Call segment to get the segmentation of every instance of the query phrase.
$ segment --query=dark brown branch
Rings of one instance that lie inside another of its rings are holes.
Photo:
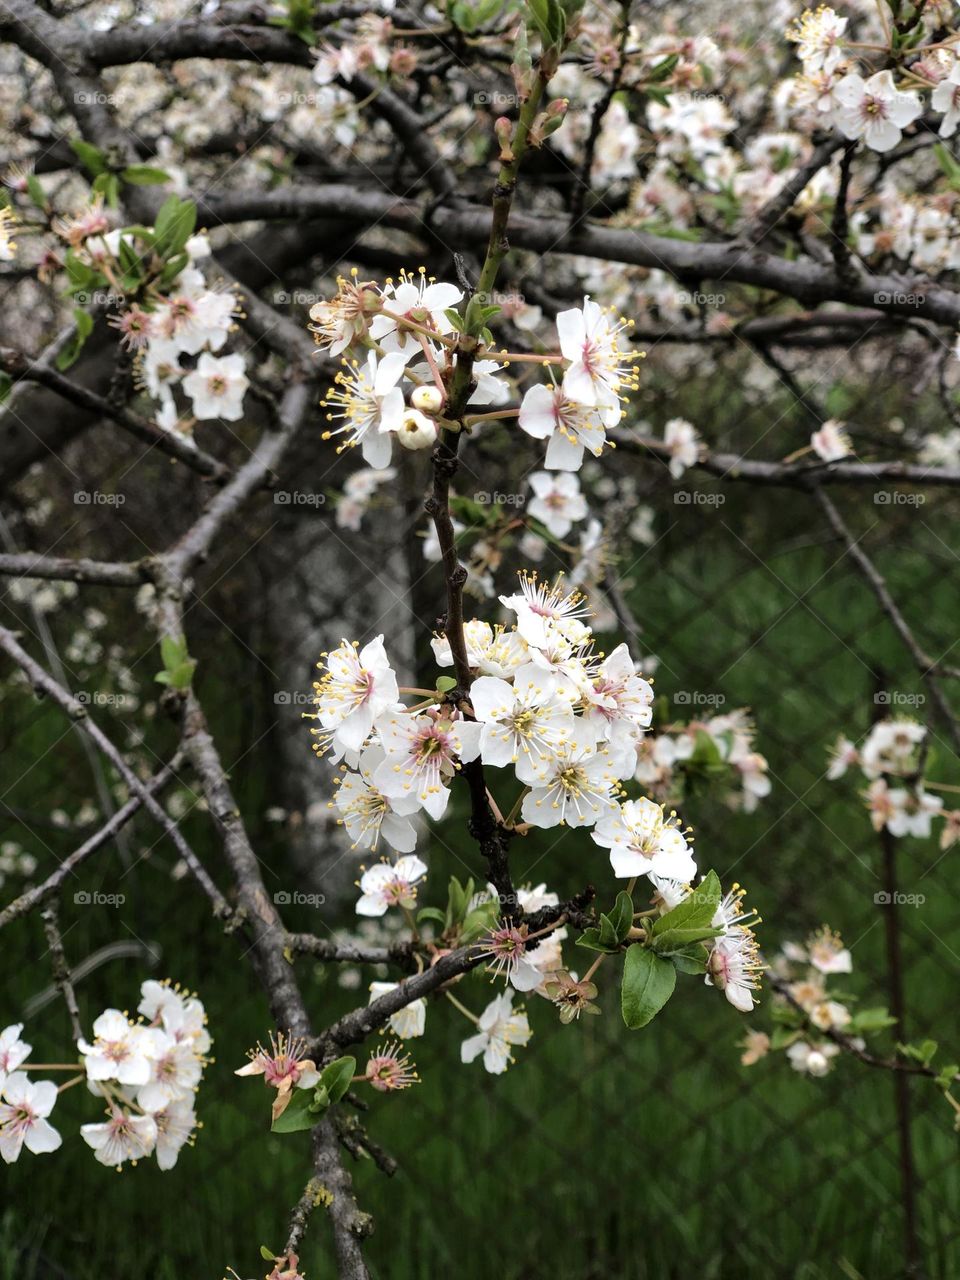
[[[221,481],[230,475],[229,468],[207,453],[173,433],[164,431],[149,420],[123,406],[118,406],[82,385],[75,383],[43,362],[32,362],[23,354],[10,348],[0,348],[0,366],[16,380],[27,380],[43,386],[86,411],[116,422],[138,439],[173,457],[205,478]]]
[[[62,996],[69,1016],[74,1043],[81,1039],[83,1034],[79,1011],[70,970],[66,957],[58,923],[58,915],[56,905],[51,903],[41,911],[41,915],[48,944],[54,981]]]
[[[137,563],[104,562],[83,558],[56,557],[32,552],[19,553],[0,553],[0,575],[75,582],[79,583],[129,587],[138,586],[150,579],[150,572],[146,561]]]

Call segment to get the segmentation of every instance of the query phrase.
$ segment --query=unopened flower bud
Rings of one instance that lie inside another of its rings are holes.
[[[435,414],[441,409],[445,399],[438,387],[431,385],[424,385],[416,388],[411,395],[411,402],[414,408],[428,414]]]
[[[500,158],[502,162],[509,162],[513,159],[512,140],[512,125],[508,118],[501,116],[495,122],[494,127],[495,133],[500,149]]]
[[[400,444],[407,449],[416,450],[432,447],[437,438],[437,432],[434,423],[422,413],[415,409],[407,409],[397,433]]]

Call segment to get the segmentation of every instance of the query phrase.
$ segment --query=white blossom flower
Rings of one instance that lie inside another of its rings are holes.
[[[654,694],[652,685],[637,672],[626,643],[621,643],[596,666],[591,668],[579,691],[583,710],[582,722],[595,730],[598,738],[607,742],[613,755],[624,755],[623,776],[634,773],[637,763],[635,746],[641,735],[651,724]]]
[[[242,403],[249,381],[245,373],[245,359],[240,353],[218,358],[205,351],[200,357],[196,369],[183,378],[183,389],[192,401],[193,414],[198,420],[219,419],[227,421],[236,421],[243,417]]]
[[[444,720],[438,713],[419,715],[385,714],[377,720],[376,725],[385,753],[385,759],[374,772],[373,782],[387,798],[415,796],[419,805],[437,820],[443,816],[449,797],[448,785],[460,762],[473,760],[478,754],[480,726],[472,722]]]
[[[948,138],[954,135],[960,122],[960,60],[954,64],[948,76],[937,84],[931,96],[931,105],[934,110],[943,114],[943,118],[938,131],[940,138]]]
[[[909,774],[913,771],[917,750],[926,735],[925,725],[906,719],[880,720],[874,724],[862,746],[860,754],[860,765],[867,778],[879,778],[881,774]]]
[[[128,1160],[134,1162],[153,1153],[158,1137],[158,1129],[156,1121],[152,1115],[139,1115],[125,1110],[119,1106],[111,1106],[107,1122],[82,1125],[80,1131],[83,1138],[93,1150],[98,1161],[107,1166],[119,1168]]]
[[[416,902],[416,884],[427,872],[427,865],[415,856],[405,856],[398,859],[395,864],[381,862],[364,871],[360,881],[361,896],[356,905],[356,914],[374,917],[383,916],[391,906],[413,907]]]
[[[468,661],[471,669],[482,675],[498,676],[509,680],[517,668],[529,661],[527,642],[515,631],[507,631],[501,624],[494,627],[481,620],[473,619],[464,623],[464,635]],[[436,635],[430,642],[438,666],[448,667],[454,665],[449,642],[445,635]]]
[[[170,1104],[190,1097],[201,1079],[204,1063],[203,1058],[196,1053],[192,1042],[188,1040],[178,1041],[158,1028],[154,1033],[151,1062],[151,1079],[137,1090],[136,1102],[144,1111],[153,1113],[162,1110]]]
[[[379,714],[398,705],[399,699],[397,679],[385,652],[384,638],[381,634],[360,649],[357,644],[343,640],[335,650],[324,655],[326,672],[314,686],[314,701],[316,716],[325,730],[333,730],[333,745],[359,753],[370,733],[375,719]]]
[[[392,1015],[388,1022],[389,1029],[401,1039],[415,1038],[423,1035],[425,1031],[426,1001],[421,997],[411,1002]],[[390,982],[374,981],[369,984],[370,998],[368,1003],[372,1003],[376,1000],[394,990],[402,984]]]
[[[598,457],[602,453],[606,440],[606,430],[620,422],[621,412],[618,403],[597,406],[584,404],[572,398],[563,386],[538,384],[527,390],[522,399],[518,421],[520,428],[536,439],[548,439],[548,444],[544,464],[548,470],[577,471],[582,464],[585,450]]]
[[[385,797],[373,783],[374,774],[386,757],[383,748],[375,744],[363,749],[358,764],[358,771],[346,770],[338,777],[335,803],[355,848],[376,850],[381,835],[396,852],[409,853],[417,846],[417,831],[409,816],[420,808],[415,796]]]
[[[641,874],[651,874],[682,882],[690,880],[696,873],[696,864],[689,846],[674,817],[665,818],[663,807],[646,798],[627,801],[603,815],[590,835],[597,844],[609,849],[611,865],[616,877],[631,878]]]
[[[470,698],[476,719],[482,726],[480,737],[480,756],[485,764],[495,767],[515,766],[517,776],[522,782],[533,783],[548,760],[574,732],[574,716],[570,700],[559,693],[559,683],[553,673],[526,664],[515,672],[512,684],[495,677],[481,676],[471,685]]]
[[[814,1046],[804,1040],[793,1042],[786,1050],[786,1055],[794,1070],[815,1077],[824,1077],[830,1069],[830,1060],[839,1054],[841,1046],[826,1040]]]
[[[806,947],[806,957],[814,968],[824,975],[852,973],[852,959],[850,951],[845,948],[839,935],[826,926],[811,936]]]
[[[391,453],[391,433],[400,430],[405,412],[403,393],[398,384],[404,374],[405,364],[404,357],[394,351],[380,358],[371,350],[363,367],[358,361],[344,362],[344,367],[335,377],[335,387],[328,392],[321,405],[334,410],[327,415],[328,421],[343,420],[343,425],[329,429],[322,435],[325,440],[340,434],[346,434],[345,442],[337,450],[360,446],[363,459],[372,467],[381,470],[389,466]]]
[[[533,473],[528,479],[535,496],[527,505],[527,513],[534,518],[540,520],[554,537],[563,538],[571,530],[572,524],[585,518],[588,513],[587,503],[581,493],[579,483],[575,474],[568,472],[552,474],[543,471]]]
[[[152,1115],[157,1132],[154,1152],[159,1168],[165,1172],[176,1165],[180,1151],[184,1145],[189,1144],[197,1127],[197,1119],[191,1098],[184,1098],[172,1102]]]
[[[31,1052],[32,1046],[22,1041],[19,1036],[23,1029],[23,1023],[7,1026],[0,1034],[0,1090],[2,1090],[4,1082],[9,1075],[15,1073]]]
[[[676,480],[681,478],[686,469],[696,464],[699,454],[699,441],[697,433],[692,424],[682,418],[672,418],[664,426],[664,441],[670,451],[670,459],[669,468],[671,476]]]
[[[636,356],[621,345],[623,336],[632,326],[632,322],[623,319],[611,320],[611,311],[601,307],[589,297],[585,297],[582,308],[572,308],[557,314],[556,325],[562,354],[569,363],[563,376],[563,390],[570,399],[584,405],[610,408],[619,406],[621,389],[636,389],[637,380],[632,361]]]
[[[852,73],[842,77],[833,94],[840,105],[833,115],[834,123],[849,140],[863,137],[869,148],[878,152],[890,151],[900,141],[903,129],[922,115],[922,106],[916,93],[897,91],[891,70],[882,70],[864,80],[860,75]]]
[[[563,823],[571,827],[592,826],[614,805],[613,794],[619,784],[607,751],[573,736],[555,755],[545,760],[544,767],[536,783],[522,801],[521,812],[524,821],[541,828],[550,828]]]
[[[462,291],[455,285],[439,282],[427,276],[425,270],[421,269],[417,278],[403,271],[399,282],[387,281],[382,292],[382,303],[385,310],[392,313],[376,315],[370,323],[370,335],[386,352],[401,352],[404,362],[421,355],[423,351],[418,335],[414,330],[404,327],[398,316],[443,335],[453,332],[453,324],[445,314],[446,310],[456,307],[463,297]]]
[[[821,427],[811,435],[810,444],[814,451],[823,461],[830,462],[836,461],[848,456],[852,453],[852,445],[849,437],[843,429],[843,423],[835,419],[828,419],[822,423]]]
[[[579,619],[589,614],[582,594],[577,591],[566,592],[561,578],[552,585],[541,582],[535,573],[520,573],[520,593],[509,596],[500,596],[500,603],[517,614],[517,630],[526,643],[539,649],[547,649],[555,639],[556,631],[573,636],[574,642],[580,638],[575,632],[577,627],[583,627]]]
[[[31,1082],[26,1073],[15,1072],[6,1077],[0,1092],[0,1155],[8,1165],[17,1160],[24,1146],[33,1154],[49,1153],[59,1149],[62,1140],[60,1135],[47,1119],[54,1107],[58,1094],[56,1085],[52,1081]]]
[[[514,1060],[511,1051],[512,1046],[524,1047],[529,1041],[532,1033],[525,1011],[512,1009],[513,991],[509,988],[488,1005],[478,1020],[478,1033],[464,1041],[461,1046],[461,1062],[467,1064],[473,1062],[482,1052],[484,1068],[491,1074],[502,1074]]]
[[[153,1033],[144,1026],[131,1023],[125,1015],[116,1009],[107,1009],[97,1017],[93,1025],[94,1041],[92,1045],[83,1039],[78,1042],[88,1080],[95,1081],[115,1080],[124,1085],[137,1086],[147,1085],[152,1073],[151,1061],[155,1045]]]
[[[832,8],[821,6],[814,11],[806,10],[787,31],[786,38],[797,44],[797,53],[807,73],[820,70],[839,54],[837,46],[847,26],[848,18],[839,16]]]

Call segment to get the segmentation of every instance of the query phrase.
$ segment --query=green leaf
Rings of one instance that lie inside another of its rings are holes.
[[[773,1031],[770,1041],[770,1047],[773,1051],[784,1049],[796,1041],[801,1033],[798,1029],[792,1029],[785,1027],[778,1027]]]
[[[446,917],[444,912],[438,908],[434,907],[424,907],[417,912],[416,918],[418,923],[427,920],[433,920],[445,927],[446,921]]]
[[[312,1090],[295,1088],[286,1109],[271,1123],[271,1131],[277,1133],[290,1133],[312,1128],[318,1122],[318,1115],[310,1109],[314,1104],[314,1096]]]
[[[703,975],[705,971],[707,953],[701,945],[694,945],[670,953],[669,957],[677,971],[689,975]]]
[[[845,1029],[849,1034],[868,1033],[882,1030],[896,1024],[896,1019],[889,1014],[886,1008],[878,1007],[860,1010],[853,1016]]]
[[[161,169],[141,164],[136,164],[127,167],[119,174],[122,180],[133,185],[162,185],[171,181],[170,175]]]
[[[154,249],[163,259],[169,259],[182,252],[195,227],[197,214],[196,206],[191,201],[181,201],[177,196],[170,196],[163,204],[158,212],[155,225]]]
[[[449,692],[455,688],[457,683],[454,678],[447,676],[441,676],[437,678],[435,686],[438,692],[444,693]]]
[[[75,326],[75,333],[68,345],[63,348],[57,357],[55,363],[58,370],[63,371],[72,366],[78,358],[94,326],[93,318],[90,314],[81,308],[75,308],[73,313]]]
[[[39,181],[35,174],[32,173],[27,176],[26,181],[27,191],[32,201],[39,209],[43,210],[47,208],[47,198]]]
[[[720,935],[724,931],[718,928],[697,926],[671,928],[652,938],[652,946],[659,954],[670,955],[680,952],[694,944],[701,943]]]
[[[948,1064],[942,1068],[936,1078],[936,1082],[941,1088],[948,1089],[952,1087],[960,1070],[960,1066],[956,1064]]]
[[[318,1088],[325,1090],[330,1104],[338,1102],[347,1091],[356,1072],[356,1058],[349,1056],[344,1056],[327,1065],[321,1073]]]
[[[621,992],[621,1007],[624,1024],[631,1029],[638,1029],[647,1025],[665,1005],[673,993],[676,981],[676,970],[671,963],[639,944],[635,944],[626,951]]]
[[[576,945],[592,950],[610,954],[614,953],[620,949],[617,945],[607,944],[602,941],[599,929],[590,927],[584,930],[576,941]]]
[[[897,1048],[901,1054],[914,1060],[925,1066],[929,1065],[938,1050],[938,1043],[931,1039],[926,1039],[919,1044],[903,1043],[898,1043]]]
[[[107,171],[107,163],[105,154],[98,148],[82,139],[71,139],[69,145],[81,162],[91,175],[97,176]]]
[[[92,189],[96,192],[102,194],[110,207],[116,207],[119,197],[119,181],[115,173],[105,172],[98,175],[92,183]]]
[[[276,1254],[265,1245],[260,1245],[260,1251],[261,1257],[265,1260],[272,1262],[276,1262]]]
[[[665,58],[653,68],[646,78],[646,83],[657,83],[667,79],[672,73],[676,67],[679,61],[679,54],[674,53]]]
[[[490,933],[497,926],[498,916],[498,904],[493,901],[483,903],[469,911],[465,916],[460,935],[460,943],[465,945]]]
[[[652,929],[654,944],[659,950],[666,938],[667,945],[680,946],[717,935],[712,923],[721,899],[721,886],[716,873],[710,870],[699,885],[694,888],[687,898],[657,920]],[[686,936],[678,942],[678,930],[686,931]]]
[[[615,930],[617,941],[621,942],[625,940],[630,929],[633,925],[634,905],[632,898],[625,890],[618,893],[614,907],[609,914],[609,918]]]

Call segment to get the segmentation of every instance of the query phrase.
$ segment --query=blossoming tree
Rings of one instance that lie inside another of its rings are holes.
[[[30,686],[60,708],[123,781],[125,800],[67,860],[0,908],[0,925],[39,912],[76,1042],[59,1063],[35,1064],[21,1022],[0,1032],[0,1157],[56,1155],[57,1071],[94,1097],[80,1136],[103,1164],[188,1159],[211,1038],[201,998],[169,982],[144,981],[133,1018],[118,1006],[81,1025],[55,904],[67,878],[143,809],[174,845],[184,870],[259,975],[274,1021],[237,1076],[258,1075],[273,1092],[259,1119],[279,1133],[311,1130],[313,1162],[279,1248],[264,1248],[273,1280],[294,1280],[311,1211],[328,1210],[341,1277],[364,1278],[369,1217],[355,1202],[342,1150],[388,1159],[350,1114],[364,1089],[388,1096],[416,1086],[415,1044],[441,1017],[462,1022],[460,1058],[469,1069],[503,1074],[553,1007],[558,1035],[616,987],[626,1030],[646,1028],[684,980],[720,991],[739,1015],[753,1012],[763,964],[741,888],[721,885],[677,812],[697,783],[751,814],[772,785],[746,710],[682,720],[663,714],[615,571],[617,538],[647,539],[645,522],[610,476],[647,456],[675,482],[696,468],[729,482],[799,487],[856,563],[926,680],[939,729],[960,742],[942,681],[957,674],[925,653],[826,490],[828,486],[960,484],[955,362],[958,163],[944,144],[957,130],[960,67],[949,5],[851,4],[848,11],[782,12],[782,38],[718,21],[712,35],[686,35],[682,19],[566,0],[434,5],[228,5],[198,14],[160,6],[134,21],[54,15],[29,0],[5,0],[0,25],[18,75],[41,77],[59,141],[25,119],[0,218],[0,256],[67,326],[44,350],[0,349],[7,418],[25,425],[8,464],[15,474],[83,429],[79,416],[43,415],[51,399],[136,437],[209,486],[202,508],[158,554],[115,561],[7,550],[0,571],[41,591],[100,584],[139,589],[156,638],[163,698],[181,737],[175,760],[146,776],[17,628],[0,626],[0,648]],[[343,828],[358,877],[357,917],[398,922],[387,943],[291,932],[271,896],[199,692],[187,618],[194,579],[229,521],[254,505],[296,440],[351,464],[337,487],[335,521],[346,537],[420,489],[424,556],[438,567],[437,625],[415,636],[421,684],[405,678],[390,631],[316,635],[319,672],[309,710],[320,792]],[[635,409],[645,346],[753,347],[787,380],[774,346],[803,354],[891,328],[930,348],[926,375],[952,426],[923,437],[902,430],[878,446],[855,425],[813,407],[810,439],[784,458],[736,457],[711,450],[706,429],[671,414],[654,437]],[[821,1076],[843,1050],[873,1065],[935,1076],[948,1097],[958,1070],[909,1045],[887,1060],[868,1053],[864,1037],[893,1025],[884,1010],[850,1011],[825,980],[852,967],[840,937],[826,928],[772,962],[778,1030],[746,1032],[745,1063],[781,1047],[797,1070]],[[960,822],[925,772],[928,726],[899,718],[876,723],[864,743],[839,742],[830,775],[862,769],[873,826],[894,836],[928,837],[937,818],[951,844]],[[387,966],[360,1005],[326,1026],[304,995],[295,966],[304,955],[330,965]],[[193,771],[222,844],[228,883],[218,884],[159,797],[181,764]],[[583,852],[583,883],[518,885],[513,850],[532,832],[556,829]],[[431,875],[430,838],[457,792],[466,798],[473,874],[442,891]],[[332,237],[336,248],[297,320],[264,297],[266,280],[319,253]],[[521,516],[457,488],[483,469],[532,494]],[[237,464],[208,446],[208,423],[264,424]],[[739,289],[734,307],[711,310],[699,286],[712,279]],[[497,985],[481,1002],[464,977],[478,969]],[[195,116],[215,85],[222,98],[207,129]],[[793,48],[800,62],[785,79],[774,68]],[[228,262],[239,225],[250,253]]]

